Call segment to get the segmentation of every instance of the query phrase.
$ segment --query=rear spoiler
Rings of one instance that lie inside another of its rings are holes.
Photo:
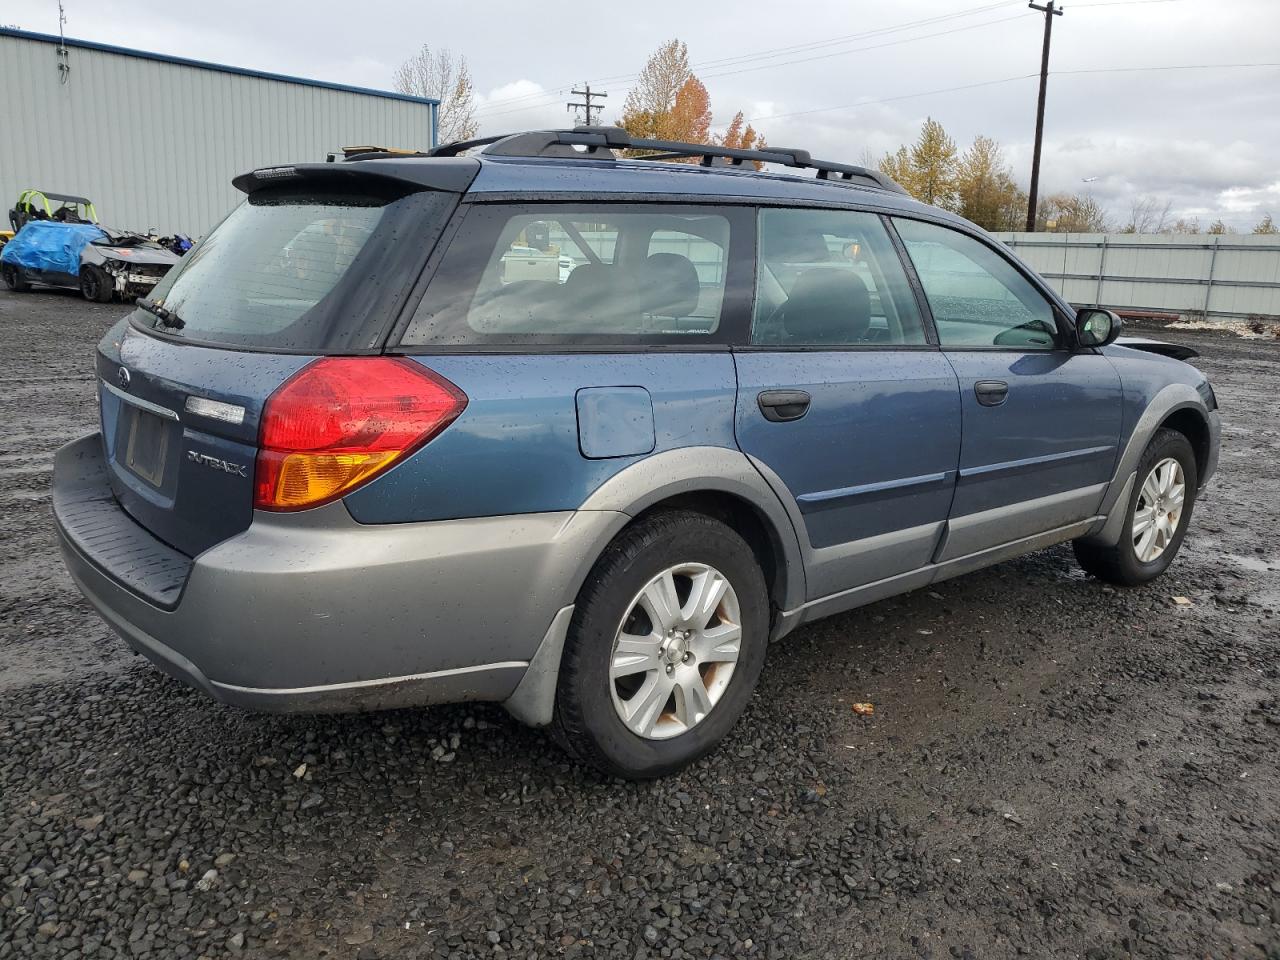
[[[1121,336],[1115,341],[1116,345],[1133,349],[1144,351],[1185,361],[1200,356],[1199,352],[1193,348],[1183,345],[1169,343],[1146,338]]]
[[[338,163],[306,163],[259,168],[235,177],[232,184],[247,195],[266,188],[305,181],[348,189],[370,179],[411,192],[417,190],[434,190],[457,193],[465,192],[479,171],[481,162],[472,158],[382,158]]]

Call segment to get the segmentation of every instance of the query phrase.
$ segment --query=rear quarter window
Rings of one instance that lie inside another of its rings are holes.
[[[388,311],[395,289],[407,290],[416,273],[409,265],[426,257],[453,205],[448,195],[421,192],[405,195],[366,193],[305,192],[293,189],[257,192],[239,206],[182,260],[155,289],[150,297],[180,319],[180,325],[159,325],[156,318],[140,310],[134,320],[164,334],[203,343],[270,350],[330,352],[373,347],[392,318]]]
[[[400,340],[403,346],[659,344],[711,344],[728,342],[740,318],[737,295],[749,281],[752,214],[748,209],[648,204],[494,204],[474,204],[468,211]]]

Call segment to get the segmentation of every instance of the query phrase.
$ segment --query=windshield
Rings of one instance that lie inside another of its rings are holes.
[[[377,196],[277,192],[252,194],[182,260],[152,292],[150,299],[181,320],[180,331],[171,325],[157,328],[154,316],[138,314],[145,326],[187,339],[252,348],[327,351],[366,344],[349,342],[353,327],[371,312],[376,291],[359,297],[355,289],[374,284],[385,289],[387,279],[409,278],[393,269],[407,244],[389,244],[386,236],[398,233],[395,227],[382,228],[386,220],[413,221],[439,224],[447,211],[430,194],[415,194],[397,199]],[[408,252],[425,256],[421,244]]]

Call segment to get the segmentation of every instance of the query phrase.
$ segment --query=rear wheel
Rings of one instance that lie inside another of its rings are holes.
[[[1175,558],[1184,538],[1194,505],[1198,476],[1194,452],[1186,436],[1175,430],[1164,428],[1157,432],[1141,459],[1136,475],[1136,489],[1131,493],[1119,542],[1113,546],[1101,546],[1078,540],[1073,545],[1077,559],[1086,572],[1106,581],[1127,587],[1147,582],[1162,574]]]
[[[562,659],[553,725],[559,739],[573,755],[612,775],[636,779],[660,776],[679,769],[711,751],[737,721],[753,691],[763,663],[768,631],[768,604],[764,578],[748,544],[729,527],[700,513],[670,510],[642,520],[619,536],[597,563],[579,597]]]
[[[95,302],[104,303],[111,301],[114,291],[114,282],[107,272],[96,265],[89,264],[82,266],[80,273],[80,286],[81,292],[85,299]]]
[[[4,282],[8,289],[14,292],[27,292],[30,288],[30,283],[23,275],[20,269],[10,264],[5,264],[0,272],[2,273]]]

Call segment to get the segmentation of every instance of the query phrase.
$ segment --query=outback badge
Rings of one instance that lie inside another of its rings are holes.
[[[192,450],[187,450],[187,460],[240,477],[249,477],[247,465],[238,464]]]

